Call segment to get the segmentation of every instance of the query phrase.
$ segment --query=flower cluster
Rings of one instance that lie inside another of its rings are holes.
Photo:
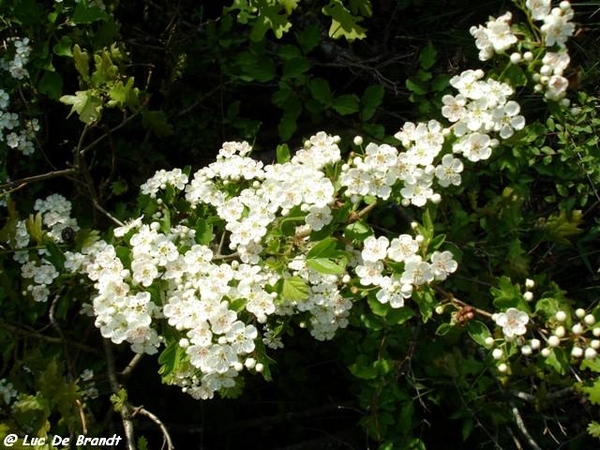
[[[411,235],[403,234],[391,240],[384,236],[377,237],[371,236],[366,239],[361,253],[362,261],[355,269],[356,273],[360,278],[360,284],[364,286],[374,285],[380,287],[376,294],[376,298],[382,303],[389,303],[392,308],[398,308],[404,306],[404,300],[411,297],[413,289],[436,280],[443,280],[457,269],[458,265],[449,251],[434,251],[430,256],[430,262],[425,261],[422,256],[418,254],[421,249],[420,245],[423,241],[423,236],[417,235],[414,239]],[[401,274],[390,270],[388,275],[384,273],[386,259],[391,261],[404,263],[404,270]]]
[[[15,233],[9,242],[15,250],[14,259],[21,264],[21,275],[25,280],[29,280],[25,293],[29,293],[35,301],[40,302],[47,301],[50,293],[49,287],[60,274],[49,258],[50,254],[46,247],[41,247],[36,251],[28,249],[32,235],[36,235],[40,245],[47,240],[58,245],[65,242],[65,230],[72,232],[79,230],[76,219],[71,217],[71,203],[59,194],[49,195],[46,199],[37,199],[34,205],[36,216],[32,215],[29,219],[20,221],[16,224]]]
[[[5,405],[10,405],[13,399],[17,398],[19,394],[12,383],[5,379],[0,379],[0,397]]]
[[[10,99],[10,95],[4,90],[0,89],[0,141],[5,141],[8,148],[16,149],[25,155],[31,155],[35,151],[34,142],[36,132],[40,130],[39,120],[35,119],[25,121],[22,128],[18,129],[21,124],[21,120],[19,114],[9,111]]]
[[[29,45],[29,38],[12,38],[5,40],[4,45],[5,48],[12,44],[14,51],[11,58],[4,57],[0,59],[0,70],[8,71],[13,78],[20,80],[29,76],[26,66],[29,61],[29,57],[31,52],[31,48]]]
[[[261,371],[264,367],[258,341],[275,348],[282,345],[275,327],[286,317],[298,316],[315,339],[332,339],[337,329],[347,326],[353,295],[353,284],[378,286],[377,300],[398,309],[411,296],[412,290],[435,280],[443,280],[458,267],[449,251],[428,252],[422,236],[402,235],[389,241],[386,237],[367,237],[360,250],[352,246],[344,247],[331,238],[329,252],[314,264],[314,253],[324,241],[312,241],[311,235],[331,225],[338,210],[341,192],[352,188],[344,185],[337,187],[330,175],[341,162],[340,138],[321,132],[313,136],[288,162],[266,165],[249,157],[250,147],[246,142],[225,142],[215,162],[197,171],[191,178],[182,170],[159,171],[142,186],[142,193],[156,208],[147,221],[141,217],[114,230],[114,238],[122,242],[119,248],[101,240],[77,253],[68,253],[65,268],[86,274],[94,283],[97,294],[93,299],[93,313],[102,335],[116,343],[129,342],[135,352],[153,354],[164,343],[179,348],[186,360],[170,378],[194,397],[209,398],[217,391],[235,386],[235,379],[242,370]],[[369,144],[361,168],[371,175],[386,165],[389,172],[398,171],[397,150],[390,146]],[[178,339],[165,342],[158,331],[166,323],[176,331]],[[206,234],[207,218],[212,214],[219,225],[217,232]],[[439,177],[453,183],[451,169],[461,169],[445,160],[446,172]],[[185,212],[177,224],[172,219],[172,205]],[[404,263],[404,271],[399,273],[388,266]],[[360,190],[356,208],[369,192]],[[429,130],[432,135],[440,130],[432,124]]]
[[[574,15],[573,9],[568,1],[561,1],[558,7],[551,8],[551,0],[527,0],[526,7],[533,20],[543,22],[539,30],[541,37],[540,47],[548,51],[537,58],[532,51],[516,51],[510,54],[510,61],[514,64],[525,64],[535,71],[534,78],[536,82],[535,90],[539,92],[545,92],[546,98],[556,101],[564,100],[568,86],[568,80],[562,75],[569,64],[570,60],[566,47],[566,41],[574,34],[575,26],[571,21]],[[479,57],[483,61],[488,60],[496,54],[505,53],[516,44],[520,47],[525,44],[520,44],[517,36],[511,31],[510,24],[512,16],[509,12],[496,19],[492,18],[485,27],[471,27],[471,33],[476,39],[476,44],[480,51]]]

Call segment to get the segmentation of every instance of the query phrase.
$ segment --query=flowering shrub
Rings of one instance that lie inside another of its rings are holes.
[[[22,280],[20,295],[33,301],[35,318],[49,312],[50,323],[64,340],[64,335],[55,318],[63,298],[83,298],[77,312],[90,317],[106,341],[107,369],[114,408],[121,414],[128,443],[132,444],[131,405],[117,377],[109,344],[127,343],[136,355],[157,355],[162,379],[197,399],[241,397],[247,372],[271,380],[276,358],[297,330],[304,329],[318,342],[343,339],[341,357],[360,384],[359,403],[365,412],[363,425],[382,448],[423,448],[413,393],[423,390],[415,371],[420,371],[435,393],[451,385],[464,406],[455,418],[463,419],[462,437],[466,441],[483,420],[504,426],[507,419],[497,411],[508,408],[521,437],[537,449],[541,431],[532,436],[515,403],[516,398],[538,406],[536,384],[543,384],[544,392],[567,386],[561,395],[585,398],[598,405],[598,377],[582,371],[600,372],[596,353],[600,347],[597,306],[569,300],[549,272],[538,275],[528,256],[548,243],[566,245],[582,231],[582,212],[566,207],[530,220],[522,210],[527,194],[523,160],[555,153],[536,143],[541,125],[528,117],[524,100],[533,91],[553,110],[553,117],[575,122],[586,103],[573,107],[567,95],[569,62],[567,41],[575,32],[572,7],[566,0],[553,8],[549,1],[516,2],[528,24],[515,24],[510,11],[470,30],[482,61],[490,61],[491,68],[465,70],[451,77],[436,117],[404,124],[393,137],[370,143],[360,134],[350,142],[321,130],[292,153],[286,144],[277,147],[276,162],[268,164],[252,157],[253,146],[244,141],[224,142],[214,161],[192,173],[192,168],[161,169],[141,185],[137,209],[114,216],[100,205],[85,160],[84,134],[98,122],[105,107],[123,112],[123,124],[140,114],[151,132],[166,124],[142,108],[143,92],[118,71],[126,56],[116,47],[87,53],[74,44],[73,57],[83,90],[60,98],[86,124],[75,153],[75,172],[90,191],[95,209],[117,225],[105,233],[84,227],[72,214],[73,204],[58,193],[35,200],[30,217],[21,221],[11,200],[7,205],[9,218],[1,236]],[[51,415],[50,404],[75,417],[84,415],[82,404],[99,396],[90,369],[64,379],[52,356],[47,378],[63,387],[67,401],[54,400],[45,380],[34,400],[9,379],[0,380],[0,397],[7,410],[22,411],[33,401],[44,414],[38,427],[43,428]],[[14,40],[15,55],[0,66],[18,81],[27,77],[28,41]],[[387,206],[410,218],[405,226],[385,228],[371,218]],[[471,406],[478,394],[492,399],[479,418]],[[82,6],[97,20],[104,20],[105,4]],[[427,330],[432,336],[416,357],[417,332]],[[21,149],[20,138],[14,133],[6,135],[7,147]],[[536,230],[539,236],[526,252],[526,230]],[[507,180],[500,195],[485,191],[496,187],[496,178]],[[431,394],[431,401],[452,402],[451,394]],[[595,193],[595,172],[588,171],[591,198]],[[599,436],[600,425],[591,421],[588,434]],[[482,254],[489,258],[487,270],[476,264]],[[18,118],[6,113],[12,121],[4,129],[15,129]],[[95,73],[89,76],[90,54],[94,55]],[[407,424],[403,430],[395,427],[398,416]],[[470,339],[463,354],[457,342]],[[408,388],[398,387],[405,376],[412,385]],[[171,437],[157,420],[171,449]],[[493,248],[508,248],[504,257]],[[478,281],[467,277],[481,271]],[[72,305],[63,306],[63,319]],[[489,436],[499,447],[501,438]]]

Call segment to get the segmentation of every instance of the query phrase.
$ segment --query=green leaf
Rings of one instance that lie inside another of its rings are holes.
[[[600,439],[600,423],[596,422],[597,421],[593,421],[588,424],[587,430],[589,434],[593,437]]]
[[[554,369],[558,374],[563,375],[565,374],[570,366],[568,357],[565,351],[561,348],[556,347],[552,349],[552,350],[549,356],[545,358],[544,363],[548,366]],[[600,399],[600,389],[598,393]]]
[[[363,18],[352,15],[350,11],[345,7],[341,0],[331,0],[329,4],[322,9],[323,14],[331,17],[332,21],[329,31],[329,37],[336,39],[342,37],[349,41],[352,41],[356,39],[362,39],[366,37],[366,29],[357,24],[364,19]]]
[[[487,326],[483,322],[476,320],[472,320],[467,323],[466,328],[468,333],[473,340],[480,345],[486,348],[490,348],[492,347],[485,342],[486,338],[491,337],[491,333]]]
[[[161,366],[157,372],[162,376],[163,381],[167,382],[171,379],[170,375],[178,369],[181,359],[185,352],[180,346],[178,341],[174,341],[169,344],[161,353],[159,356],[158,361]]]
[[[84,91],[77,91],[74,96],[72,95],[65,95],[60,97],[59,101],[68,105],[72,105],[71,111],[67,117],[71,116],[75,111],[78,115],[80,120],[88,125],[97,121],[100,117],[102,109],[102,101],[100,98],[96,97],[88,90]]]
[[[212,240],[213,232],[213,225],[205,220],[201,218],[202,219],[198,219],[194,228],[196,232],[195,239],[198,244],[205,245],[209,245]]]
[[[303,301],[307,299],[309,295],[309,288],[305,281],[301,278],[297,276],[293,276],[282,280],[282,284],[281,293],[283,299],[291,301]]]
[[[145,129],[149,129],[153,132],[155,136],[160,137],[170,136],[174,133],[173,128],[167,121],[166,115],[161,109],[156,111],[142,111],[142,123]]]
[[[498,287],[491,288],[490,292],[494,298],[493,303],[497,310],[505,310],[511,307],[513,307],[523,311],[530,312],[530,308],[528,304],[524,299],[519,287],[511,283],[510,278],[503,276],[498,281]]]
[[[428,91],[426,87],[422,85],[422,82],[416,78],[412,77],[407,79],[405,83],[407,88],[412,92],[418,95],[426,95]]]
[[[44,232],[42,228],[42,216],[39,212],[34,215],[30,214],[26,222],[26,228],[29,235],[34,240],[37,245],[42,245],[44,240]]]
[[[126,106],[135,105],[137,102],[137,98],[134,88],[133,90],[134,81],[134,77],[129,77],[125,85],[122,81],[119,81],[112,86],[109,91],[109,96],[111,100],[108,103],[109,106],[117,106],[122,108]]]
[[[427,322],[432,316],[435,308],[436,302],[432,290],[427,286],[422,286],[420,290],[417,290],[413,292],[412,298],[419,307],[421,314],[423,322]]]
[[[291,78],[296,78],[300,76],[309,70],[311,66],[307,60],[303,58],[294,58],[296,59],[291,59],[284,62],[282,70],[282,79],[285,80]]]
[[[373,235],[373,231],[369,225],[362,219],[358,221],[347,225],[344,231],[344,236],[351,241],[362,242],[369,236]]]
[[[337,259],[321,258],[317,258],[311,259],[306,261],[307,266],[312,269],[320,273],[330,275],[339,275],[344,273],[346,269],[347,263],[347,259],[343,257]]]
[[[400,308],[392,308],[388,313],[386,317],[387,322],[392,325],[401,325],[416,315],[416,313],[410,307],[404,306]]]
[[[39,83],[38,86],[39,91],[54,100],[58,100],[61,97],[62,93],[63,82],[62,78],[58,73],[49,71],[44,71]]]
[[[53,46],[53,51],[55,55],[66,57],[73,57],[72,48],[71,50],[73,44],[71,38],[66,35],[61,37],[58,43]]]
[[[437,55],[437,52],[430,41],[422,50],[419,56],[420,65],[422,69],[427,70],[431,68],[435,63]]]
[[[294,96],[290,96],[285,101],[281,107],[284,109],[284,113],[278,127],[279,134],[282,140],[285,141],[291,138],[297,128],[297,120],[302,110],[302,106],[298,98]]]
[[[46,249],[48,250],[49,254],[48,260],[54,265],[56,269],[60,271],[64,268],[64,263],[66,259],[65,255],[63,253],[57,244],[53,242],[48,242],[46,245]]]
[[[591,386],[584,386],[579,389],[585,393],[588,397],[591,403],[598,405],[600,405],[600,377],[596,378]]]
[[[594,359],[584,359],[581,363],[580,367],[582,370],[589,369],[593,371],[593,372],[600,373],[600,361],[599,357]]]
[[[341,115],[347,115],[355,113],[359,111],[359,100],[357,96],[352,94],[346,94],[338,97],[334,99],[332,106],[335,111]]]
[[[372,312],[376,315],[382,317],[386,317],[391,308],[388,304],[384,304],[378,301],[376,297],[370,295],[367,297],[367,301]]]
[[[77,4],[71,18],[72,22],[76,24],[85,24],[90,23],[101,20],[107,20],[109,17],[109,15],[97,6],[89,6],[82,2]]]
[[[548,217],[543,228],[549,240],[560,244],[569,245],[570,243],[570,237],[580,234],[583,230],[579,228],[583,220],[583,216],[581,210],[566,211],[562,209],[558,215],[555,214]]]
[[[361,98],[361,102],[363,106],[361,117],[364,122],[371,119],[375,113],[378,107],[382,102],[385,91],[384,87],[380,85],[371,85],[366,88]]]
[[[270,81],[274,79],[276,75],[276,69],[274,61],[270,58],[257,54],[258,50],[253,51],[246,51],[239,54],[237,60],[240,65],[241,74],[240,78],[246,81],[258,81],[262,83]]]
[[[316,47],[318,46],[321,41],[321,38],[319,28],[317,25],[310,25],[297,34],[296,38],[304,53],[307,54]]]
[[[516,65],[510,65],[504,72],[505,77],[509,80],[509,84],[515,87],[526,86],[527,84],[527,77],[525,73],[522,68]]]
[[[374,362],[370,361],[366,355],[360,354],[357,357],[356,362],[352,364],[348,367],[351,373],[356,377],[360,379],[366,380],[370,380],[375,379],[378,375],[378,371],[376,367],[374,367]]]
[[[276,151],[276,159],[278,164],[282,164],[290,161],[291,157],[289,146],[286,144],[282,144],[277,146]]]
[[[350,9],[352,13],[356,15],[360,15],[364,17],[372,17],[372,6],[370,0],[350,0]]]
[[[285,61],[295,59],[300,59],[305,60],[301,50],[296,46],[289,44],[281,46],[277,53],[280,58]]]
[[[72,52],[74,59],[76,68],[83,80],[87,82],[90,78],[89,73],[89,54],[84,50],[82,51],[78,44],[75,44]]]
[[[321,103],[327,106],[331,105],[333,98],[331,91],[330,86],[327,80],[320,78],[313,78],[309,83],[309,89],[311,93],[313,98],[317,100]]]

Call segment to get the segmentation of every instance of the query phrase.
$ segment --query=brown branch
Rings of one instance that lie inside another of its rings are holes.
[[[535,450],[541,450],[541,448],[532,437],[528,431],[520,413],[514,401],[510,400],[511,413],[519,430],[528,443],[531,448]]]
[[[463,301],[458,299],[452,294],[439,287],[440,286],[433,285],[434,290],[440,293],[451,303],[459,305],[462,307],[467,307],[472,308],[472,311],[484,317],[491,318],[493,314],[481,309],[475,307]]]
[[[124,378],[125,378],[129,377],[137,365],[141,360],[143,358],[143,354],[137,353],[135,355],[125,368],[119,375],[120,375]]]
[[[84,344],[78,342],[64,341],[62,339],[50,336],[47,336],[35,331],[23,329],[6,323],[1,323],[0,326],[5,328],[14,333],[23,335],[42,340],[51,344],[63,344],[65,343],[70,346],[77,349],[92,353],[98,353],[98,350],[94,348]]]
[[[19,189],[30,183],[41,181],[52,178],[69,175],[77,173],[77,169],[71,168],[69,169],[65,169],[49,172],[44,174],[36,175],[12,181],[8,181],[0,184],[0,189],[13,188],[14,190]],[[0,196],[7,194],[5,193],[0,193]]]
[[[107,339],[103,339],[103,343],[105,351],[107,369],[109,381],[113,394],[117,395],[124,388],[118,380],[115,368],[115,361],[111,346],[111,342]],[[131,419],[132,415],[132,408],[126,399],[119,411],[122,418],[123,428],[124,428],[127,450],[136,450],[134,430],[133,423]]]
[[[174,446],[172,442],[171,438],[167,429],[160,419],[155,415],[144,408],[140,406],[141,407],[134,408],[133,415],[134,416],[138,414],[144,415],[154,422],[160,429],[163,435],[163,444],[161,450],[165,448],[165,444],[167,449],[168,450],[174,450]]]
[[[82,156],[90,150],[109,136],[123,127],[139,115],[141,111],[138,111],[124,119],[121,123],[117,125],[83,148],[83,141],[81,138],[76,152]],[[84,137],[84,133],[82,133],[82,137]],[[84,128],[84,132],[86,131]]]

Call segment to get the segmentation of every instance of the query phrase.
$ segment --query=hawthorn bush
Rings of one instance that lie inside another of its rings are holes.
[[[517,1],[510,5],[487,3],[485,12],[458,1],[449,16],[459,18],[437,34],[422,35],[422,23],[448,24],[448,17],[423,14],[421,2],[343,2],[236,1],[224,9],[192,2],[26,1],[2,4],[3,51],[0,66],[0,138],[3,220],[0,282],[2,365],[0,376],[0,438],[20,449],[29,446],[25,437],[36,437],[40,448],[63,448],[51,443],[54,436],[121,436],[125,448],[237,448],[251,436],[260,448],[315,448],[320,445],[389,449],[454,448],[591,448],[599,436],[600,313],[598,302],[598,128],[593,39],[578,36],[577,24],[591,13],[567,2]],[[412,35],[391,34],[402,24]],[[425,17],[413,23],[405,17],[418,13]]]

